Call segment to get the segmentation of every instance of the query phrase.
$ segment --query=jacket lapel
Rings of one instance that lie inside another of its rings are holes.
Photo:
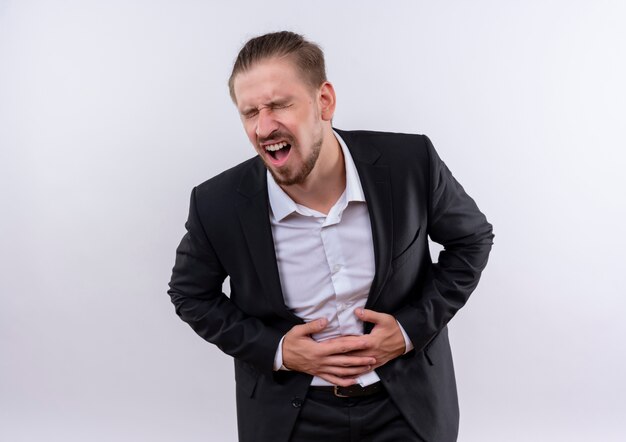
[[[264,293],[267,295],[268,301],[279,315],[293,322],[302,323],[303,321],[291,312],[285,305],[277,265],[275,251],[269,218],[269,207],[265,168],[261,160],[257,157],[243,177],[237,192],[247,197],[246,201],[237,207],[240,223],[247,243],[252,260]]]
[[[301,319],[291,312],[285,305],[281,287],[269,217],[269,205],[267,191],[266,170],[261,160],[257,156],[243,178],[237,191],[248,199],[237,208],[242,229],[262,288],[274,310],[284,318],[297,323],[302,323]],[[381,154],[375,147],[365,144],[353,133],[335,129],[345,141],[353,157],[366,198],[371,223],[375,260],[375,274],[365,308],[373,308],[388,278],[391,261],[391,246],[393,242],[393,219],[391,187],[388,166],[376,164]]]
[[[350,151],[356,166],[367,203],[371,223],[375,258],[375,274],[365,308],[370,308],[374,306],[388,278],[391,261],[391,247],[393,243],[393,222],[392,197],[388,166],[376,164],[381,154],[376,147],[370,146],[358,139],[358,135],[353,132],[346,132],[335,129],[345,142]]]

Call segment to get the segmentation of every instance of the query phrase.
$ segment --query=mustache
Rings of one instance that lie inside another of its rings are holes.
[[[259,146],[260,145],[264,143],[266,143],[271,140],[275,140],[279,139],[287,141],[289,144],[293,145],[293,143],[294,139],[292,135],[284,132],[278,131],[274,131],[270,136],[263,138],[257,138],[257,142]]]

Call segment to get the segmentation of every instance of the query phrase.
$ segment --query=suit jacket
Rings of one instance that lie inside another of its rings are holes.
[[[455,380],[446,324],[465,303],[477,284],[492,245],[492,226],[440,159],[427,136],[363,131],[337,131],[350,149],[364,190],[372,225],[376,272],[365,308],[391,314],[400,322],[415,346],[413,350],[376,370],[389,394],[419,436],[429,442],[456,441],[459,415]],[[273,371],[274,356],[281,337],[295,325],[303,322],[284,305],[271,231],[265,167],[258,156],[216,176],[193,189],[185,235],[179,245],[168,292],[179,316],[201,336],[234,358],[239,437],[241,441],[287,441],[309,387],[311,375],[291,371]],[[437,263],[432,263],[428,247],[428,236],[444,246]],[[230,298],[222,292],[222,282],[230,275]],[[371,324],[366,324],[364,333],[371,331]]]

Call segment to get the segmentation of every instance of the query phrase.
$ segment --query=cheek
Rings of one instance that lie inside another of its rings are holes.
[[[251,143],[255,146],[256,146],[256,133],[255,128],[251,125],[244,124],[244,130]]]

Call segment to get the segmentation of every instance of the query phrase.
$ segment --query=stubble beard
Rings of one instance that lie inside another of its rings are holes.
[[[307,158],[305,158],[303,163],[299,170],[293,171],[289,168],[284,168],[284,170],[280,172],[275,171],[269,164],[265,163],[266,167],[267,168],[277,184],[284,186],[294,185],[303,183],[312,171],[319,157],[323,140],[323,134],[320,132],[318,139],[314,141],[311,147],[311,151]],[[291,143],[291,149],[297,149],[296,143]],[[293,141],[292,136],[290,140]]]

